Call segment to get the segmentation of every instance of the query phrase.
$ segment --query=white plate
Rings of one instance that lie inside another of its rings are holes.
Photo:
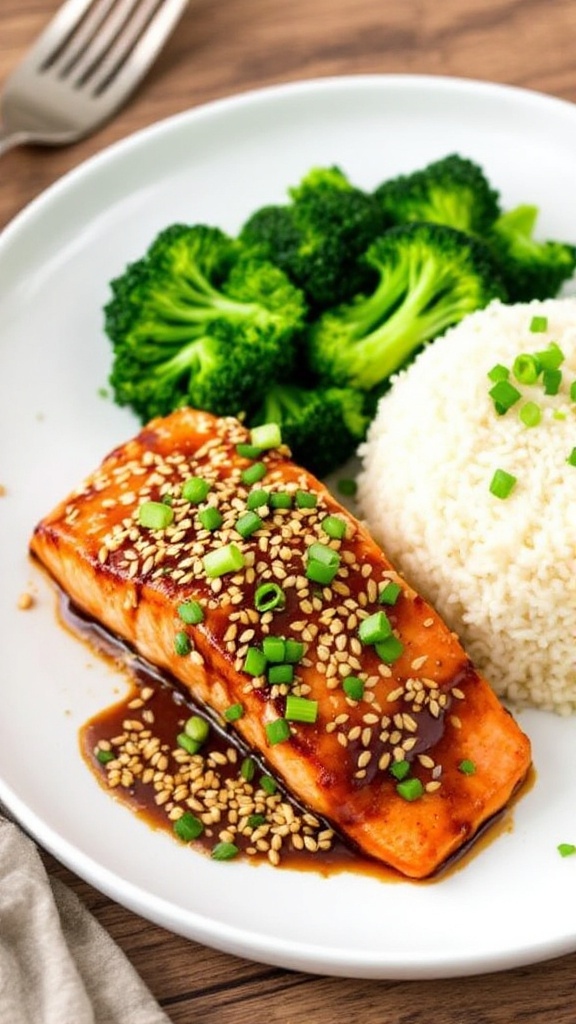
[[[0,627],[3,691],[0,719],[0,797],[38,841],[72,869],[120,903],[175,932],[229,952],[273,964],[320,973],[377,978],[424,978],[485,972],[536,961],[576,950],[576,857],[561,859],[556,844],[576,841],[576,722],[540,713],[523,713],[520,721],[533,739],[538,780],[513,811],[513,828],[499,835],[461,868],[434,884],[386,883],[351,873],[328,877],[236,863],[217,864],[150,829],[101,790],[79,757],[77,731],[86,718],[118,697],[124,683],[55,623],[52,593],[27,561],[27,541],[35,522],[113,446],[133,433],[137,421],[97,393],[106,380],[111,353],[101,325],[108,280],[141,254],[157,230],[176,220],[212,222],[233,233],[256,206],[284,199],[285,189],[315,164],[338,164],[365,188],[455,150],[482,163],[506,206],[525,201],[541,206],[541,234],[576,242],[576,107],[534,93],[467,81],[395,76],[330,79],[275,88],[215,103],[163,122],[107,150],[57,183],[20,215],[0,237],[1,325],[0,424],[0,483],[8,489],[0,504]],[[31,612],[17,611],[18,595],[32,585],[39,597]]]

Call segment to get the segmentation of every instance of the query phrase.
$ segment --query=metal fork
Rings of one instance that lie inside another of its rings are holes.
[[[145,74],[190,0],[67,0],[40,36],[33,47],[8,79],[0,103],[0,154],[18,144],[35,143],[56,146],[69,144],[89,134],[120,107]]]

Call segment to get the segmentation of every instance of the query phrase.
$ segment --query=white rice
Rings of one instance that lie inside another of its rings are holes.
[[[360,450],[362,466],[358,481],[359,508],[373,534],[400,572],[431,602],[462,641],[471,658],[499,694],[513,702],[570,714],[576,707],[576,468],[565,461],[576,444],[576,404],[569,400],[570,383],[576,379],[576,297],[512,306],[496,303],[473,315],[425,348],[415,361],[395,378],[391,389],[381,400],[367,440]],[[530,386],[517,385],[523,399],[503,416],[495,414],[487,373],[497,362],[511,367],[516,354],[544,349],[554,340],[565,354],[560,394],[545,397],[541,383]],[[497,467],[515,475],[518,481],[507,499],[493,497],[488,486]],[[517,412],[526,399],[539,403],[543,413],[539,426],[526,428]],[[544,334],[529,331],[533,315],[547,316],[548,328]]]

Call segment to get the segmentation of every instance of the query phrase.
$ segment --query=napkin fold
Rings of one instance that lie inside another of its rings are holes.
[[[0,816],[0,1020],[5,1024],[169,1024],[169,1020],[121,950],[71,890],[57,879],[49,879],[35,844],[15,824]]]

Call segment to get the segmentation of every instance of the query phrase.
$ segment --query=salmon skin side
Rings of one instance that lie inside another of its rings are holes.
[[[530,741],[473,666],[458,641],[434,610],[399,576],[360,522],[338,503],[321,482],[293,463],[285,446],[266,451],[255,462],[236,451],[250,436],[239,421],[183,408],[151,423],[105,458],[100,467],[38,524],[30,541],[31,551],[78,607],[128,643],[145,659],[176,677],[193,696],[221,716],[231,705],[242,704],[243,714],[233,725],[245,741],[263,756],[297,798],[326,819],[359,850],[413,879],[429,877],[507,803],[527,774],[531,761]],[[277,681],[269,658],[253,676],[245,663],[273,637],[297,642],[276,652],[293,680]],[[317,702],[315,721],[286,721],[287,694]],[[221,575],[210,575],[210,553],[233,544],[238,567]],[[255,489],[266,492],[254,511],[261,521],[246,537],[242,528],[248,497]],[[332,581],[314,581],[315,554],[336,560]],[[150,502],[161,503],[169,523],[151,528],[141,523]],[[192,600],[202,607],[202,620],[192,626],[182,621],[181,605]],[[258,610],[262,584],[273,584],[279,603],[270,610]],[[198,516],[210,506],[220,511],[220,527],[207,529]],[[199,477],[211,486],[206,496],[191,495],[187,481]],[[344,537],[327,534],[327,515],[344,523]],[[398,585],[395,604],[383,604],[379,596],[389,583]],[[256,465],[264,476],[250,484],[242,474]],[[287,737],[279,741],[268,729],[277,719]],[[374,640],[389,629],[388,642]]]

